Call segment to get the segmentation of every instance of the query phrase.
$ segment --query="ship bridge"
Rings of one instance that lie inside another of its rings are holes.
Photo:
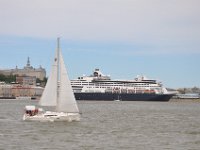
[[[89,77],[93,77],[93,80],[111,80],[110,76],[105,75],[98,69],[94,69],[96,70],[92,73],[94,74]]]

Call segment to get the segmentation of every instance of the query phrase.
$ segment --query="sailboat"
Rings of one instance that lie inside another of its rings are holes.
[[[40,106],[51,106],[55,107],[55,111],[44,111],[44,110],[40,108],[36,108],[36,106],[25,106],[25,112],[23,118],[23,120],[37,121],[70,121],[68,122],[75,121],[79,121],[80,119],[80,115],[76,100],[75,99],[73,91],[71,85],[64,62],[62,54],[60,49],[59,40],[60,40],[58,37],[57,42],[57,47],[56,52],[51,71],[50,75],[43,93],[39,103]]]

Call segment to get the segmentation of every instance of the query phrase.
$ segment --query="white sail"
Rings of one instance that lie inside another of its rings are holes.
[[[58,98],[57,111],[59,112],[63,112],[78,113],[79,111],[74,95],[71,85],[70,80],[69,80],[66,68],[64,62],[61,52],[60,53],[60,59],[59,57],[60,64],[59,62],[60,68],[60,84],[58,92]]]
[[[57,63],[58,59],[57,58],[57,52],[52,66],[52,69],[48,80],[44,90],[41,98],[39,102],[39,105],[44,106],[56,106],[57,100],[56,102],[57,96],[57,72],[58,68]]]

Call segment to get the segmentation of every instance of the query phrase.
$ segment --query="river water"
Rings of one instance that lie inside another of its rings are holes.
[[[69,122],[28,122],[22,120],[24,105],[37,104],[37,102],[34,101],[0,100],[0,150],[35,150],[39,149],[50,150],[125,150],[159,150],[163,149],[170,150],[200,150],[200,103],[188,102],[132,102],[98,101],[79,101],[78,104],[79,108],[82,112],[81,121],[68,123]]]

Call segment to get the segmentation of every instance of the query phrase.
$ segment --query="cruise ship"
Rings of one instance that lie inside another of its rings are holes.
[[[104,75],[99,69],[95,69],[92,75],[88,76],[82,76],[77,78],[79,79],[75,79],[71,80],[71,84],[75,95],[76,100],[94,100],[100,101],[98,100],[107,101],[169,101],[173,94],[170,94],[165,87],[163,87],[162,83],[155,80],[149,79],[144,76],[137,76],[135,79],[131,80],[112,80],[109,75]]]

